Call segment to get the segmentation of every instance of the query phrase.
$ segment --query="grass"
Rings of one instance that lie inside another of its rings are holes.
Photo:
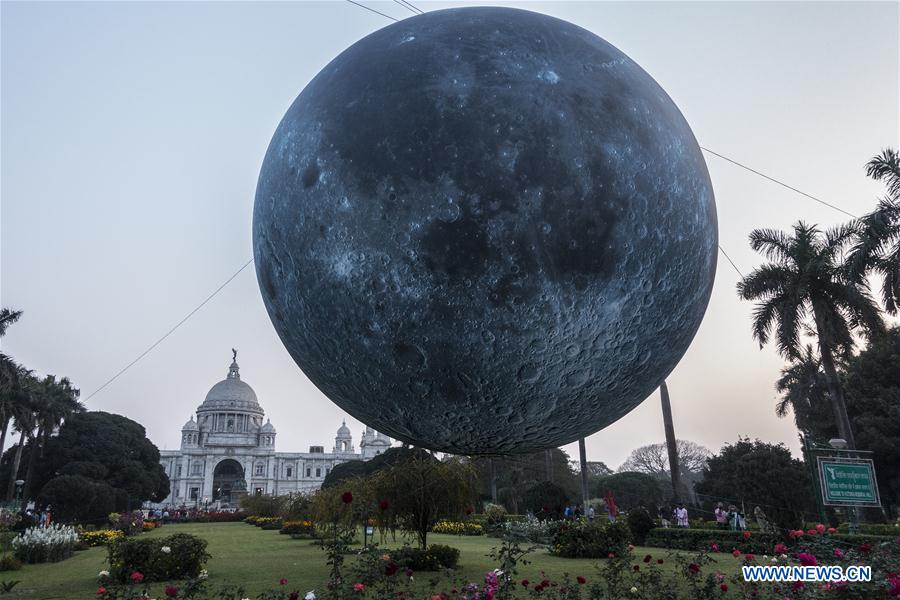
[[[164,536],[176,533],[190,533],[208,540],[208,551],[212,556],[207,565],[212,588],[228,583],[243,585],[251,598],[264,590],[278,587],[279,578],[288,578],[288,588],[302,590],[321,589],[328,575],[324,552],[308,540],[295,540],[274,530],[265,530],[242,523],[210,523],[169,525],[144,534],[148,536]],[[0,573],[0,580],[16,579],[22,582],[6,597],[38,600],[87,599],[95,598],[98,572],[106,568],[106,548],[98,547],[78,552],[72,557],[59,563],[26,565],[19,571]],[[497,566],[486,556],[500,540],[483,536],[471,537],[431,534],[428,543],[445,544],[457,547],[461,551],[459,579],[481,583],[485,572]],[[518,577],[538,581],[542,570],[550,580],[559,580],[566,572],[573,576],[582,575],[590,580],[597,577],[596,565],[599,561],[591,559],[567,559],[551,556],[544,550],[539,550],[528,557],[531,563],[519,569]],[[729,574],[738,571],[738,561],[728,554],[716,555],[719,570]],[[658,548],[635,548],[634,555],[638,563],[645,554],[665,558],[666,551]],[[419,573],[416,577],[425,590],[428,580],[440,575]],[[151,597],[163,597],[163,584],[152,584]],[[397,541],[386,540],[381,546],[389,549],[403,544],[399,536]],[[448,581],[437,588],[448,590],[451,586]],[[672,561],[668,560],[662,568],[672,568]]]

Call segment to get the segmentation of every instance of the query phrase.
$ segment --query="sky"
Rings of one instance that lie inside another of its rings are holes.
[[[67,375],[86,398],[194,309],[251,257],[251,216],[257,176],[267,145],[285,110],[314,75],[345,48],[391,21],[346,2],[24,3],[0,3],[0,237],[0,304],[25,311],[3,340],[1,350],[40,374]],[[883,148],[900,146],[900,4],[893,2],[503,2],[572,21],[619,47],[654,77],[680,107],[701,145],[859,215],[872,209],[883,188],[865,177],[864,163]],[[213,384],[226,376],[233,346],[238,349],[241,372],[278,430],[277,450],[304,451],[311,445],[330,445],[344,417],[358,441],[363,425],[343,413],[309,382],[281,345],[264,309],[253,269],[248,267],[168,338],[109,386],[85,401],[89,409],[116,412],[139,421],[159,448],[178,448],[180,430]],[[772,346],[760,349],[750,333],[751,304],[739,300],[734,289],[739,276],[721,256],[715,285],[704,321],[687,353],[668,380],[676,435],[716,450],[742,435],[799,448],[793,420],[776,418],[774,384],[784,363]],[[746,243],[749,232],[756,227],[787,228],[799,219],[830,227],[847,217],[707,153],[718,209],[720,243],[744,274],[762,262]],[[619,421],[586,439],[588,458],[618,467],[634,447],[664,440],[658,393]],[[413,16],[396,3],[372,1],[365,4],[401,19]],[[413,1],[423,11],[478,4]],[[577,459],[577,443],[564,448]]]

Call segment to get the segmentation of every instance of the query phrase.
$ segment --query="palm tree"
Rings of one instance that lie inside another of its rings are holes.
[[[737,290],[740,298],[757,302],[753,316],[753,335],[763,347],[773,336],[779,352],[790,361],[801,357],[801,332],[809,325],[817,338],[819,354],[838,431],[851,449],[856,447],[836,369],[836,360],[849,354],[854,344],[853,333],[859,331],[869,334],[882,333],[884,328],[878,305],[869,292],[866,282],[849,277],[847,265],[843,260],[845,249],[851,244],[856,231],[853,226],[845,226],[822,232],[816,227],[800,222],[794,225],[792,234],[768,229],[753,230],[750,235],[750,247],[766,256],[770,262],[756,269],[738,283]]]
[[[43,457],[43,451],[47,441],[52,433],[57,428],[72,414],[84,411],[84,407],[78,400],[79,390],[74,388],[68,378],[64,377],[58,380],[54,375],[48,375],[41,381],[33,398],[34,420],[37,430],[32,439],[28,461],[23,478],[26,482],[23,491],[23,498],[29,498],[34,477],[30,477],[39,456]]]
[[[0,352],[0,429],[0,457],[5,447],[5,440],[11,416],[12,407],[15,403],[22,402],[24,396],[21,386],[24,376],[30,373],[9,356]],[[21,316],[23,312],[3,307],[0,311],[0,337],[4,336],[9,326],[17,321]]]
[[[14,323],[22,316],[22,311],[19,311],[7,308],[0,309],[0,337],[4,336],[9,325]]]
[[[6,500],[13,500],[15,492],[15,482],[18,478],[18,474],[23,450],[27,438],[31,437],[35,424],[34,399],[40,383],[33,375],[29,374],[24,380],[21,387],[23,395],[23,399],[12,407],[11,414],[14,430],[20,432],[20,438],[12,461],[6,495]]]
[[[900,305],[900,155],[892,149],[886,149],[867,164],[867,175],[886,184],[888,196],[880,200],[876,210],[859,219],[853,246],[847,261],[848,269],[851,278],[858,283],[863,282],[868,275],[874,273],[882,277],[881,297],[886,310],[891,314],[896,314]]]

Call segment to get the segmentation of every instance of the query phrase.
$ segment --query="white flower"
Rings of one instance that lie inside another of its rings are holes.
[[[168,546],[164,546],[160,548],[162,553],[167,554],[171,553],[171,548]]]
[[[198,576],[198,579],[203,580],[207,579],[208,577],[208,572],[206,569],[202,569],[204,570],[201,570]]]
[[[638,590],[637,587],[632,587],[630,590],[631,593],[636,594]]]
[[[316,597],[314,593],[314,590],[311,590],[305,595],[304,600],[316,600]]]
[[[772,557],[771,562],[773,563],[777,563],[778,559],[778,557]]]
[[[98,573],[98,577],[101,578],[109,577],[110,574],[108,570],[102,570]]]

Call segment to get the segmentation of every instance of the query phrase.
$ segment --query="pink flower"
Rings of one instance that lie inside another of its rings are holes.
[[[862,544],[858,547],[859,551],[863,553],[869,553],[871,549],[871,545],[867,542]]]
[[[578,583],[583,585],[586,583],[586,579],[582,576],[577,576],[576,580],[577,580]]]
[[[803,536],[804,532],[801,530],[791,530],[788,535],[792,538],[798,538]]]
[[[788,552],[788,548],[782,543],[779,543],[775,545],[774,549],[774,553],[777,555],[785,554]]]
[[[166,597],[171,598],[173,598],[177,596],[178,592],[178,588],[174,586],[170,585],[169,585],[165,587],[165,593]]]
[[[696,563],[692,563],[687,566],[690,573],[695,574],[699,572],[700,571],[700,567]]]
[[[741,553],[737,548],[733,549],[732,554],[735,558],[738,558],[741,554]]]
[[[812,536],[814,536],[817,534],[817,530],[815,529],[810,529],[806,531],[806,533]]]
[[[714,552],[718,552],[719,551],[719,547],[718,544],[714,543],[713,543],[711,544],[710,545],[710,550]]]
[[[837,531],[834,527],[830,527],[826,530],[829,534],[833,534],[837,532]],[[830,590],[830,585],[829,588]]]
[[[630,551],[633,551],[635,547],[633,544],[628,544],[627,548],[629,552]]]
[[[820,523],[816,525],[815,528],[818,533],[821,533],[825,531],[826,529],[825,525],[824,525]]]
[[[105,587],[101,586],[97,589],[96,595],[98,596],[102,596],[106,594],[107,594],[107,590]]]
[[[353,588],[354,592],[358,592],[359,593],[364,592],[366,588],[364,584],[362,583],[356,583]]]
[[[743,538],[746,540],[750,538],[751,536],[751,532],[749,531],[744,531],[743,534]]]
[[[286,585],[288,582],[289,581],[285,578],[281,578],[278,583],[282,586]]]
[[[805,586],[804,582],[800,581],[795,581],[792,586],[792,591],[797,591],[803,589]]]
[[[809,553],[799,553],[795,556],[800,562],[802,566],[817,566],[817,560],[815,556]]]
[[[130,577],[130,578],[134,584],[141,583],[144,579],[144,575],[138,571],[133,571]]]
[[[747,562],[752,562],[755,558],[754,554],[750,553],[748,553],[744,555],[744,560]]]
[[[843,551],[839,548],[835,548],[834,551],[834,555],[837,559],[842,560],[844,559],[844,555]]]

